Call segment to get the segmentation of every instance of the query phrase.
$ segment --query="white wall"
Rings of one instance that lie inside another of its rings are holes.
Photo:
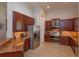
[[[47,13],[47,19],[48,17],[47,21],[48,20],[55,18],[59,18],[64,19],[76,17],[78,13],[78,9],[76,8],[67,8],[61,9],[63,8],[56,8],[58,9],[53,9],[48,12]]]
[[[40,25],[40,9],[41,11],[40,7],[36,6],[32,8],[32,14],[33,18],[35,18],[36,22],[35,20],[35,25]]]
[[[16,2],[18,3],[14,2],[8,2],[7,5],[7,33],[6,34],[7,38],[12,38],[13,33],[12,35],[13,23],[13,17],[12,12],[15,11],[22,13],[28,16],[32,16],[31,8],[24,2],[20,3],[22,2]]]

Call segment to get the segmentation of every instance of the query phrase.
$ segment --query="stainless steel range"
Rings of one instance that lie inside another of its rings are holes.
[[[58,41],[59,40],[60,32],[58,29],[55,29],[50,32],[51,38],[53,41]]]

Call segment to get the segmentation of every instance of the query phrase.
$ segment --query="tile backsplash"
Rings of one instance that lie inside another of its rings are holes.
[[[26,32],[14,32],[13,35],[17,37],[15,38],[21,38],[21,34]]]

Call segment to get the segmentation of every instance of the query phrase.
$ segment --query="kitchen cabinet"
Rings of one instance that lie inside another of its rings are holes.
[[[78,21],[79,18],[73,18],[74,26],[74,31],[78,32],[79,20]]]
[[[25,15],[17,12],[15,11],[13,11],[13,32],[22,31],[27,31],[27,26],[30,25],[34,25],[35,19],[31,17]]]
[[[69,42],[70,38],[69,37],[61,36],[60,37],[59,43],[62,45],[69,45]]]
[[[23,57],[24,55],[23,51],[12,51],[12,52],[0,53],[0,57]]]
[[[70,39],[70,43],[69,44],[71,47],[74,53],[75,53],[75,48],[77,48],[78,44],[77,42],[74,41],[76,40]]]
[[[26,25],[34,25],[35,20],[34,19],[34,18],[26,16],[26,21],[25,19]]]
[[[73,31],[74,28],[73,23],[74,23],[72,19],[66,19],[64,20],[60,20],[60,30],[63,31]]]
[[[47,31],[51,30],[52,22],[53,21],[46,21],[45,24],[45,31]]]
[[[24,20],[25,22],[24,17],[25,19],[24,15],[23,15],[20,13],[14,11],[13,14],[13,32],[20,31],[24,31]]]
[[[44,37],[45,41],[46,42],[51,42],[51,35],[49,33],[45,33],[45,37],[44,35],[45,39]]]
[[[26,51],[30,49],[30,38],[26,38],[28,39],[25,39],[24,44],[24,51]]]

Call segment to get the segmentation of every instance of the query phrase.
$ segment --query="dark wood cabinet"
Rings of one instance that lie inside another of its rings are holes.
[[[0,57],[23,57],[24,55],[23,51],[12,51],[12,52],[0,53]]]
[[[72,19],[66,19],[64,20],[60,20],[60,30],[63,31],[73,31],[74,28],[73,23],[74,23]]]
[[[24,51],[28,51],[26,50],[30,49],[30,38],[26,38],[28,39],[25,39],[24,44]]]
[[[35,19],[31,17],[25,15],[17,12],[15,11],[13,11],[13,32],[17,32],[20,31],[18,32],[23,31],[27,31],[27,26],[30,25],[34,25]]]
[[[13,14],[13,30],[14,32],[19,31],[24,31],[24,15],[23,15],[19,13],[14,11]]]
[[[78,32],[79,20],[78,21],[79,18],[73,18],[74,26],[74,31]]]
[[[70,38],[69,37],[61,36],[60,37],[59,43],[62,45],[69,45],[69,42]]]
[[[51,30],[52,22],[53,21],[46,21],[45,24],[45,31],[47,31]]]
[[[25,20],[27,26],[28,25],[34,25],[35,20],[33,20],[35,19],[27,16],[26,17],[26,22]]]
[[[78,42],[77,42],[71,38],[70,41],[69,45],[70,45],[74,53],[76,54],[76,52],[78,48]],[[76,49],[76,50],[75,51],[75,49]]]
[[[49,33],[45,33],[44,40],[45,38],[45,42],[51,42],[51,35]]]

